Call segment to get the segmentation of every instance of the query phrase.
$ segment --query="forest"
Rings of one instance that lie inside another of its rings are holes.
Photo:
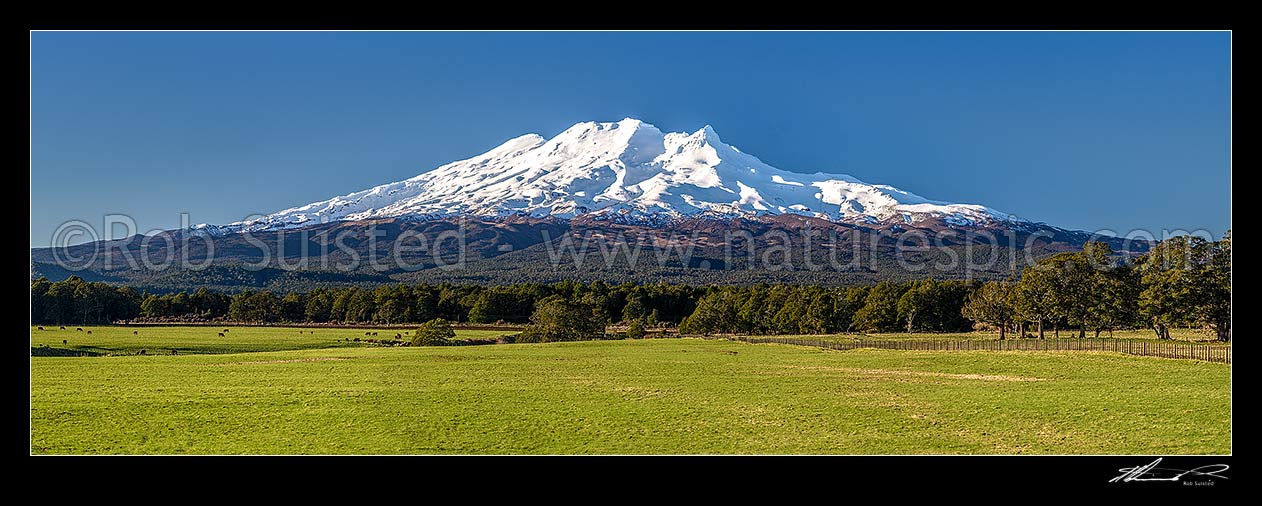
[[[1169,338],[1169,328],[1195,326],[1212,330],[1219,340],[1229,341],[1231,333],[1231,232],[1216,242],[1186,235],[1160,242],[1145,255],[1133,258],[1115,254],[1106,243],[1088,242],[1081,251],[1061,253],[1042,259],[1005,281],[922,280],[853,286],[786,284],[757,284],[746,286],[697,286],[665,283],[645,284],[570,281],[489,286],[450,284],[390,284],[373,288],[333,287],[286,293],[265,290],[228,293],[205,289],[159,294],[72,277],[56,283],[40,277],[31,283],[32,324],[106,324],[140,319],[149,322],[227,321],[258,324],[313,323],[402,325],[422,323],[439,318],[459,323],[492,324],[526,324],[553,310],[559,300],[569,310],[590,315],[589,322],[647,327],[676,327],[682,334],[820,334],[842,332],[956,332],[976,330],[998,331],[1001,339],[1013,332],[1022,337],[1043,337],[1047,331],[1074,330],[1079,337],[1117,329],[1148,328],[1160,338]]]

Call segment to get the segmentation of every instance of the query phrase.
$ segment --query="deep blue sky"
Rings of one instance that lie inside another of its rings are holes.
[[[708,122],[729,143],[787,170],[837,172],[906,189],[932,199],[983,204],[1036,221],[1077,229],[1207,229],[1217,236],[1230,226],[1230,37],[1229,33],[1029,33],[398,33],[384,32],[300,33],[37,33],[31,36],[31,245],[46,246],[59,223],[80,218],[100,228],[104,213],[129,213],[143,230],[177,228],[181,211],[195,222],[224,223],[407,178],[447,162],[478,154],[512,137],[532,131],[550,137],[575,122],[636,117],[665,129],[694,131]]]

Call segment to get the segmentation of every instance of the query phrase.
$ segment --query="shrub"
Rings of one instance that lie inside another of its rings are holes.
[[[627,327],[625,333],[627,338],[632,339],[640,339],[644,337],[646,333],[644,326],[639,319],[632,321]]]
[[[429,321],[423,324],[416,330],[415,334],[412,338],[411,343],[416,346],[441,346],[450,345],[452,340],[456,337],[450,322],[444,319],[438,318]]]

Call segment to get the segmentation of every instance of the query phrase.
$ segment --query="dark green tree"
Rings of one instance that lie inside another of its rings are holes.
[[[1021,277],[1015,288],[1015,308],[1018,320],[1036,323],[1038,339],[1043,339],[1045,335],[1045,324],[1057,317],[1056,310],[1056,299],[1054,295],[1055,286],[1053,280],[1055,273],[1052,269],[1040,268],[1036,265],[1028,267],[1022,272]]]
[[[995,326],[998,330],[1000,340],[1005,339],[1005,329],[1017,318],[1018,312],[1014,303],[1016,298],[1017,289],[1012,283],[1004,282],[988,282],[970,294],[961,310],[963,315],[970,319]]]
[[[627,298],[621,314],[623,321],[630,322],[640,320],[645,317],[646,313],[645,306],[640,296],[633,296]]]
[[[456,337],[455,331],[449,321],[441,318],[437,318],[422,324],[415,331],[411,341],[414,346],[441,346],[450,345]]]
[[[1139,310],[1142,317],[1161,339],[1169,339],[1169,328],[1178,325],[1200,324],[1214,329],[1218,339],[1226,341],[1231,339],[1231,263],[1230,232],[1221,241],[1211,242],[1199,237],[1189,235],[1176,237],[1160,242],[1137,261],[1142,287],[1139,299]]]
[[[304,296],[299,293],[289,293],[280,299],[279,304],[280,319],[289,322],[300,322],[304,320],[306,307]]]
[[[899,300],[907,289],[906,285],[885,281],[874,285],[866,296],[864,305],[855,314],[853,326],[862,331],[893,331],[899,329],[899,320],[898,304]]]
[[[1231,282],[1232,276],[1231,233],[1229,229],[1222,239],[1207,246],[1210,251],[1199,278],[1200,282],[1198,290],[1201,294],[1201,320],[1214,328],[1218,340],[1226,342],[1231,340]]]
[[[821,289],[815,289],[810,296],[810,302],[806,305],[805,313],[800,322],[800,332],[807,334],[819,334],[836,332],[835,319],[833,313],[835,303],[833,295]]]
[[[905,328],[908,333],[918,330],[933,330],[937,322],[933,321],[933,305],[938,302],[938,284],[932,278],[913,282],[898,300],[896,307],[899,320],[905,323]]]
[[[332,291],[326,288],[316,288],[309,293],[306,299],[306,306],[304,309],[304,319],[309,322],[323,323],[330,320],[333,308],[335,296]]]
[[[519,336],[517,342],[540,343],[594,339],[603,337],[606,321],[601,319],[598,309],[587,303],[570,301],[560,296],[553,296],[539,301],[529,323]]]

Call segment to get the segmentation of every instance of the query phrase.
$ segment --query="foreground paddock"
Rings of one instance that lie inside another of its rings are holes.
[[[428,348],[332,348],[211,355],[31,358],[32,449],[33,453],[694,453],[969,454],[1230,453],[1230,365],[1084,352],[934,352],[871,350],[836,351],[797,346],[680,339],[655,340]]]

